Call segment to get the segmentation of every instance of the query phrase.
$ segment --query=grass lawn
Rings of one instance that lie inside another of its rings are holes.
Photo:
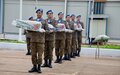
[[[17,40],[13,40],[5,39],[0,39],[0,42],[12,43],[18,43],[25,44],[27,42],[21,42]]]
[[[113,49],[117,49],[120,50],[120,45],[117,45],[107,44],[105,45],[100,45],[100,49],[101,48]],[[17,43],[26,44],[26,42],[21,42],[17,40],[13,40],[5,39],[0,39],[0,42],[13,43]],[[82,45],[82,47],[91,48],[96,48],[98,46],[94,45],[91,45],[91,47],[88,45]]]
[[[100,48],[104,48],[111,49],[116,49],[120,50],[120,45],[117,45],[107,44],[105,45],[100,45]],[[98,46],[94,45],[91,45],[91,47],[88,45],[82,45],[82,47],[92,48],[96,48]]]

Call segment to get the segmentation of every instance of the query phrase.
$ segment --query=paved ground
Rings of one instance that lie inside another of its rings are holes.
[[[0,50],[1,48],[6,49],[12,49],[16,50],[25,51],[26,49],[26,44],[14,43],[10,43],[0,42]],[[100,55],[105,56],[116,57],[120,57],[120,50],[116,49],[117,50],[111,49],[104,49],[100,48]],[[94,56],[95,54],[96,48],[88,48],[82,47],[82,49],[81,54],[84,55],[90,55]]]
[[[53,63],[53,67],[52,69],[46,68],[42,68],[42,71],[43,73],[39,75],[120,75],[120,57],[114,57],[104,56],[100,56],[100,58],[98,59],[94,59],[94,57],[89,55],[81,55],[81,57],[78,57],[74,59],[71,60],[73,61],[64,61],[63,64],[57,64]],[[27,56],[25,55],[26,51],[24,50],[10,50],[0,49],[0,75],[38,75],[38,73],[31,73],[33,74],[28,73],[28,70],[32,67],[31,60],[30,61],[31,56]],[[55,61],[55,56],[54,59]]]

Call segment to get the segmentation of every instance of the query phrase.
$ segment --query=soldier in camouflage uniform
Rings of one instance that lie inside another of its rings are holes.
[[[71,61],[70,55],[71,51],[72,41],[72,32],[66,32],[66,38],[65,45],[64,56],[63,60],[70,60]],[[65,23],[66,29],[70,29],[71,22],[70,21],[70,15],[67,15],[66,18],[66,22]]]
[[[71,16],[71,21],[72,25],[70,26],[72,30],[74,30],[72,37],[72,47],[71,54],[71,58],[75,58],[76,53],[77,49],[77,33],[75,29],[76,28],[75,25],[76,24],[75,19],[75,15],[73,13]]]
[[[49,29],[47,25],[45,28],[46,29],[45,40],[45,44],[44,57],[44,63],[42,67],[47,67],[52,68],[53,52],[53,50],[55,43],[55,32],[53,32],[54,30]],[[48,10],[50,11],[46,11],[48,12],[46,13],[48,18],[44,21],[46,21],[46,25],[50,24],[54,26],[55,26],[56,22],[55,18],[54,20],[53,17],[53,11],[52,10]]]
[[[26,35],[26,39],[27,47],[27,51],[26,55],[31,55],[30,44],[30,35],[29,35],[27,30],[24,30],[24,34]],[[28,19],[32,21],[33,21],[33,17],[32,16]]]
[[[77,32],[78,38],[77,37],[78,41],[78,45],[77,52],[77,56],[80,57],[81,48],[82,38],[82,30]],[[78,15],[77,17],[77,21],[76,22],[78,26],[78,28],[80,28],[84,29],[84,25],[83,22],[80,21],[81,17],[81,15]]]
[[[56,59],[55,63],[62,63],[62,59],[64,52],[65,46],[65,42],[66,36],[65,31],[57,31],[55,35],[55,41],[56,39],[55,44],[55,54],[57,59]],[[63,19],[64,15],[62,12],[58,13],[59,20],[58,18],[57,23],[60,23],[65,24],[65,21]]]
[[[44,32],[32,31],[28,30],[30,31],[28,32],[30,35],[31,40],[30,38],[31,48],[32,58],[31,58],[33,66],[33,67],[30,71],[29,69],[30,74],[32,72],[36,72],[41,73],[41,69],[42,59],[42,55],[44,50],[45,38],[45,33]],[[44,20],[42,19],[43,11],[42,9],[39,9],[36,11],[37,15],[37,19],[34,20],[41,22],[43,24],[45,24]],[[36,29],[38,29],[38,27],[33,28]]]

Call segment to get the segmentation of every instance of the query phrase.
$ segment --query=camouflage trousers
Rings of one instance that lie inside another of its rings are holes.
[[[50,59],[48,60],[53,60],[53,53],[54,43],[55,45],[54,41],[45,41],[45,47],[44,54],[44,58],[45,60]]]
[[[42,56],[44,49],[44,43],[35,42],[31,42],[31,46],[32,58],[31,57],[32,61],[33,66],[34,65],[38,64],[42,64]]]
[[[28,50],[30,50],[30,38],[28,37],[26,37],[27,49]]]
[[[73,52],[73,53],[77,51],[78,45],[78,43],[77,38],[72,38],[72,48],[71,52]]]
[[[55,52],[56,56],[63,56],[65,47],[65,39],[61,39],[63,40],[56,40],[55,45]]]
[[[70,54],[71,53],[71,49],[72,43],[71,39],[66,39],[65,46],[64,54]]]
[[[77,37],[78,41],[78,48],[77,49],[81,51],[81,47],[82,39],[82,31],[78,31],[77,35],[78,33],[78,39]]]

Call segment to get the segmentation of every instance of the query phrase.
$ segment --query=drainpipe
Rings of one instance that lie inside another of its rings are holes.
[[[65,4],[64,11],[64,21],[67,13],[67,0],[65,0]]]
[[[89,29],[90,21],[89,23],[90,18],[89,20],[90,12],[90,10],[91,6],[90,8],[91,2],[91,0],[89,0],[87,8],[87,13],[88,11],[87,16],[87,21],[86,30],[86,34],[87,38],[86,36],[86,42],[89,38]]]
[[[20,12],[19,17],[21,21],[22,19],[22,12],[23,0],[20,0]],[[22,41],[22,28],[19,28],[19,36],[18,41]]]
[[[92,0],[92,6],[91,13],[91,17],[90,30],[90,36],[89,34],[90,38],[90,45],[91,47],[92,39],[92,29],[93,21],[94,9],[94,0]]]

